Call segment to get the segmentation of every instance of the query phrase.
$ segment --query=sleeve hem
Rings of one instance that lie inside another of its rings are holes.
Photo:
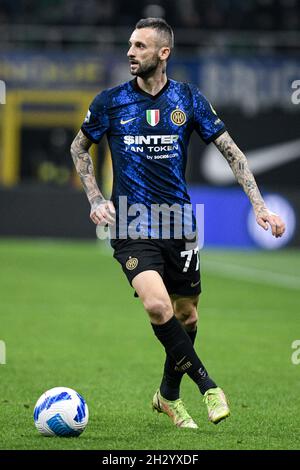
[[[226,127],[222,127],[222,129],[221,129],[217,132],[211,136],[210,135],[209,139],[205,139],[204,142],[207,144],[209,144],[215,140],[223,134],[227,131]]]
[[[226,127],[224,127],[210,137],[209,139],[205,139],[204,142],[207,144],[211,143],[213,141],[218,137],[223,134],[227,130]]]
[[[99,142],[89,135],[89,133],[82,127],[81,126],[81,130],[86,137],[92,142],[96,144],[100,143]]]

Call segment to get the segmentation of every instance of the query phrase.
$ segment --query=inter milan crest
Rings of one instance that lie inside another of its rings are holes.
[[[152,109],[154,110],[146,110],[146,117],[148,124],[152,126],[156,126],[159,123],[160,119],[160,110],[156,109]]]
[[[133,270],[137,267],[138,263],[138,259],[134,257],[129,256],[129,258],[126,263],[126,266],[127,270]]]
[[[171,114],[171,119],[174,124],[178,126],[179,126],[183,125],[186,121],[186,115],[183,111],[178,108],[174,110],[173,110]]]

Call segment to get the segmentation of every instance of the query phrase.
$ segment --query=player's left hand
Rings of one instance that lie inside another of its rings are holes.
[[[263,209],[256,213],[256,220],[259,225],[266,230],[268,230],[268,223],[270,226],[272,231],[272,235],[277,238],[282,236],[284,234],[285,230],[285,225],[281,218],[276,214],[272,212],[267,209]]]

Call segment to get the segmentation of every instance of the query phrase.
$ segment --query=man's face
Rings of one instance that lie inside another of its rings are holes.
[[[130,47],[127,54],[130,64],[130,73],[135,76],[146,77],[151,75],[151,74],[157,67],[160,62],[160,57],[159,55],[161,47],[159,43],[160,36],[155,29],[147,28],[143,28],[134,30],[130,38],[129,43]]]

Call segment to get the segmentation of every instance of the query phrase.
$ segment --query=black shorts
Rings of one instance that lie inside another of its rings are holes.
[[[190,296],[199,295],[201,291],[201,285],[199,259],[199,253],[197,241],[191,242],[183,239],[179,240],[173,239],[168,240],[148,239],[140,239],[136,240],[130,239],[123,240],[119,239],[111,239],[111,245],[114,250],[114,256],[119,262],[130,284],[136,275],[147,270],[156,270],[161,276],[169,294],[176,294],[184,296]]]

